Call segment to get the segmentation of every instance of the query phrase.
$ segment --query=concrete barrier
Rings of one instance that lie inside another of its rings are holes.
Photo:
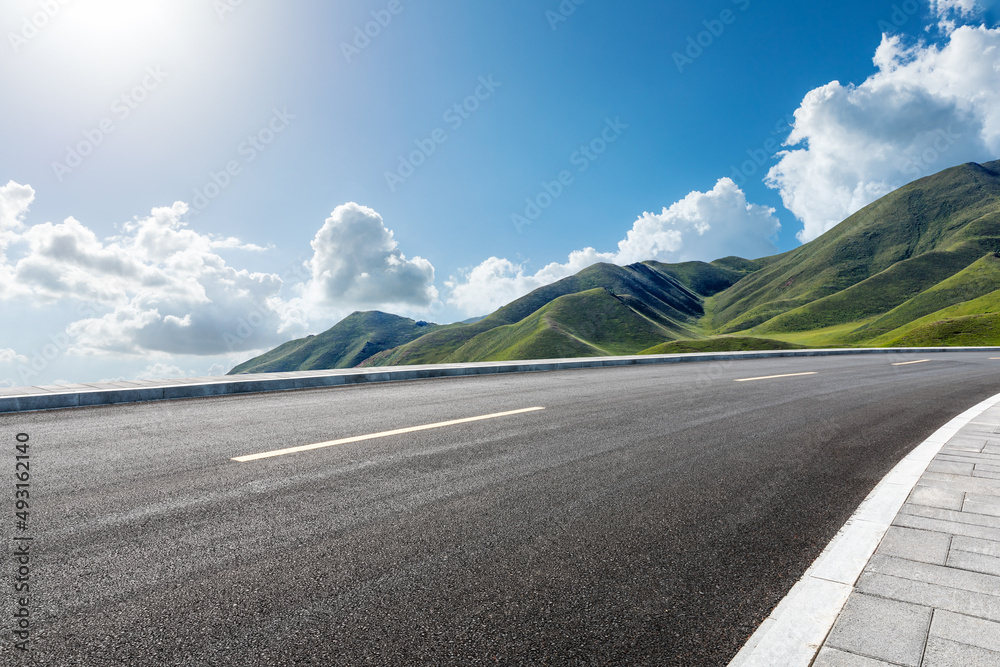
[[[252,374],[185,380],[121,382],[5,389],[0,390],[0,413],[6,413],[153,401],[329,387],[343,385],[505,373],[519,373],[654,364],[685,363],[793,357],[837,356],[844,355],[1000,352],[1000,347],[942,347],[938,348],[875,348],[784,350],[753,352],[717,352],[682,354],[493,362],[295,372]]]

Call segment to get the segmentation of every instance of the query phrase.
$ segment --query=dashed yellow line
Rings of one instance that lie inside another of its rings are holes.
[[[736,379],[735,382],[745,382],[765,380],[783,378],[805,376],[819,374],[816,372],[805,372],[803,373],[785,374],[750,378]]]
[[[235,457],[230,460],[243,463],[258,460],[352,443],[433,429],[479,421],[492,419],[544,410],[543,406],[522,409],[459,419],[387,431],[312,444],[293,447],[261,453]]]

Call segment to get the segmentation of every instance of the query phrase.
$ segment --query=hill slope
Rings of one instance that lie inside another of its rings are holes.
[[[474,324],[431,333],[393,350],[374,356],[362,365],[369,366],[439,363],[474,360],[463,355],[472,354],[480,361],[482,349],[493,349],[494,341],[513,335],[509,329],[492,334],[473,345],[468,345],[477,337],[498,328],[523,323],[516,331],[522,333],[532,332],[549,342],[544,345],[512,342],[498,349],[496,354],[512,354],[499,349],[537,350],[539,354],[565,356],[559,350],[568,349],[564,333],[534,331],[543,316],[551,328],[570,315],[566,307],[540,313],[540,309],[562,297],[602,289],[615,296],[637,316],[658,327],[662,340],[699,337],[696,326],[704,313],[703,302],[705,296],[735,283],[745,275],[745,270],[722,264],[698,262],[670,265],[654,262],[645,262],[624,267],[610,264],[596,264],[574,275],[533,291]],[[589,346],[586,350],[604,349],[608,343],[583,339]],[[623,331],[623,342],[616,349],[632,349],[628,333]],[[561,331],[578,330],[578,325],[567,323]]]
[[[235,367],[229,374],[348,368],[353,367],[377,353],[398,346],[432,331],[443,329],[441,325],[420,322],[376,311],[362,313],[355,312],[324,333],[288,342],[264,354]]]
[[[865,208],[819,238],[792,251],[770,259],[766,265],[717,297],[711,326],[727,334],[750,329],[770,321],[764,332],[808,330],[883,313],[918,293],[962,269],[989,252],[1000,250],[1000,162],[962,165],[909,184]],[[895,268],[893,273],[839,298],[819,302],[910,260],[914,261]]]

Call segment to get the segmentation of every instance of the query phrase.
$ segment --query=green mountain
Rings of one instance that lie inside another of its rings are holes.
[[[355,312],[324,333],[288,342],[264,354],[235,367],[229,374],[348,368],[356,366],[366,359],[379,352],[396,347],[431,332],[445,328],[440,325],[420,322],[376,311],[368,312]]]
[[[787,253],[755,260],[730,257],[710,262],[662,263],[650,261],[625,267],[599,263],[577,274],[538,289],[483,318],[446,326],[424,324],[382,313],[356,313],[323,334],[288,343],[233,369],[232,373],[367,366],[754,349],[782,349],[806,346],[1000,345],[1000,161],[981,164],[968,163],[912,183],[871,204],[819,238]]]
[[[717,263],[692,262],[676,265],[647,262],[624,267],[610,264],[596,264],[575,275],[540,288],[500,309],[476,323],[434,332],[364,361],[363,366],[445,363],[466,361],[606,355],[611,348],[617,354],[634,353],[663,340],[697,337],[706,297],[737,282],[748,270],[738,263],[722,260]],[[592,316],[593,324],[588,326],[580,320]],[[614,326],[622,327],[614,334]]]
[[[859,321],[885,313],[1000,247],[1000,161],[984,165],[966,164],[914,182],[869,205],[817,239],[783,255],[765,259],[762,268],[722,294],[715,301],[710,326],[726,334],[754,329],[759,333],[801,332]]]

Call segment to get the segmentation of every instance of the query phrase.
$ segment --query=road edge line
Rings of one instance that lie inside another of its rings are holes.
[[[727,667],[809,667],[815,659],[859,578],[900,509],[931,461],[954,435],[984,412],[1000,403],[1000,393],[979,403],[948,422],[915,448],[881,480],[802,576],[729,663]]]

